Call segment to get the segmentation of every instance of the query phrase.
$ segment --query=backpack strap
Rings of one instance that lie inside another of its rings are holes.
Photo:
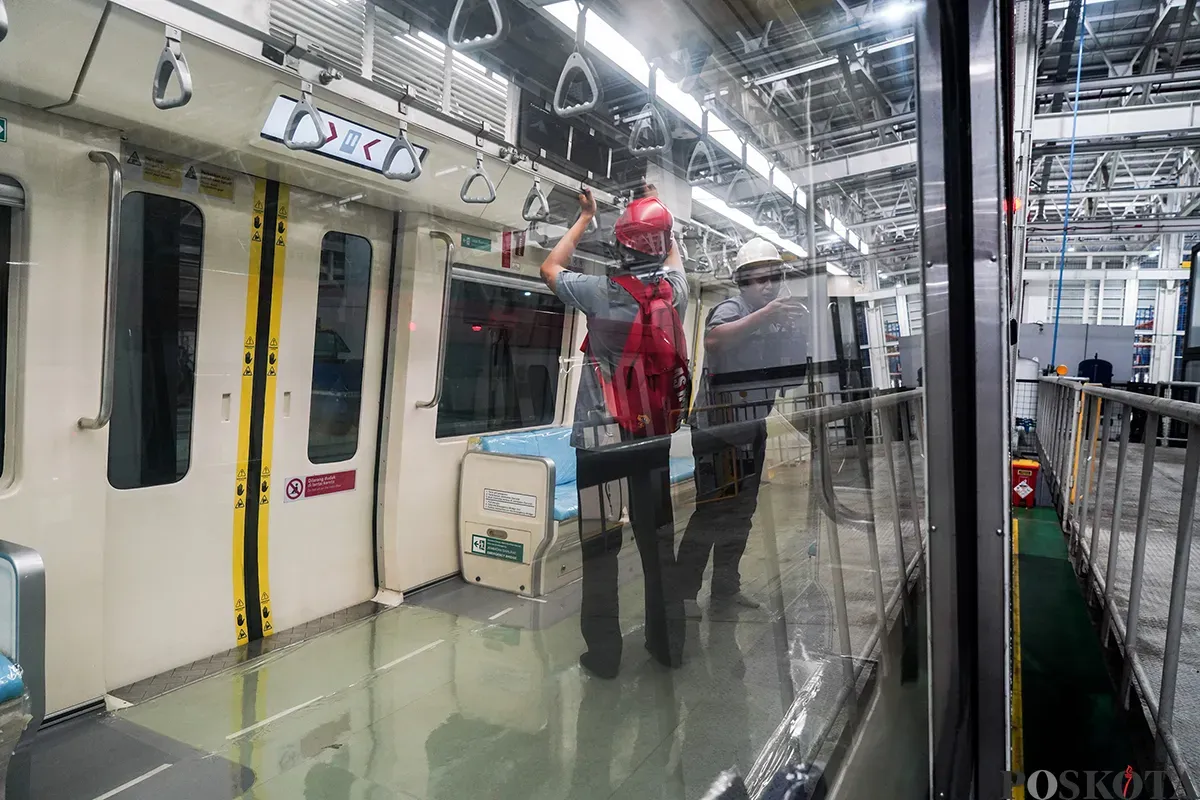
[[[673,304],[673,292],[670,282],[663,278],[652,284],[647,284],[634,275],[626,273],[609,278],[628,293],[636,301],[643,312],[647,310],[650,301],[656,298],[662,298]]]

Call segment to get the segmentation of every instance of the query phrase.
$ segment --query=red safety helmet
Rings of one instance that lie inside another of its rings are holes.
[[[616,223],[614,234],[618,244],[642,254],[662,258],[666,256],[670,250],[674,219],[672,214],[657,197],[644,197],[632,201]]]

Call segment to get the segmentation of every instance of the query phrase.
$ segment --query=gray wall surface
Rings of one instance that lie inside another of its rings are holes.
[[[1068,375],[1075,375],[1080,362],[1097,355],[1113,365],[1113,382],[1125,382],[1131,379],[1135,327],[1131,326],[1059,324],[1056,361],[1068,367]],[[1021,357],[1037,359],[1043,369],[1050,365],[1054,333],[1054,324],[1040,324],[1021,324],[1018,334],[1018,352]]]

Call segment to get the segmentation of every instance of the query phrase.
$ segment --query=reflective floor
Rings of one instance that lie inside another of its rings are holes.
[[[626,640],[620,675],[613,681],[599,680],[581,672],[577,585],[542,603],[453,581],[412,597],[402,606],[99,719],[106,729],[143,743],[169,743],[129,761],[123,774],[89,772],[63,798],[228,798],[334,800],[369,798],[699,798],[722,768],[749,769],[796,696],[809,698],[798,738],[819,749],[818,734],[840,715],[834,702],[844,674],[834,613],[828,527],[812,506],[807,465],[778,468],[763,491],[743,569],[746,590],[764,602],[762,610],[706,610],[703,618],[689,624],[684,666],[670,671],[653,662],[642,647],[641,582],[635,547],[622,550],[621,626]],[[865,646],[879,618],[865,524],[847,522],[838,528],[853,653]],[[874,509],[885,593],[892,596],[901,574],[889,494],[876,488]],[[839,503],[866,512],[861,474],[838,469]],[[915,528],[903,523],[906,560],[916,556]],[[901,476],[904,518],[912,482]],[[883,485],[885,466],[875,460],[875,487]],[[684,509],[675,522],[681,531],[692,509]],[[870,672],[875,663],[853,659]]]

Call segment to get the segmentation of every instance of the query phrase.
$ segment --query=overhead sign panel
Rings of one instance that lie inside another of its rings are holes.
[[[322,110],[321,114],[332,138],[323,146],[316,153],[376,172],[382,172],[383,162],[396,137],[334,115]],[[295,99],[280,95],[276,100],[260,132],[262,137],[282,143],[287,123],[297,103]],[[300,123],[296,138],[315,140],[311,119],[306,116]],[[402,151],[397,157],[394,169],[402,173],[412,168],[408,154]],[[429,149],[414,142],[413,146],[422,162]]]

